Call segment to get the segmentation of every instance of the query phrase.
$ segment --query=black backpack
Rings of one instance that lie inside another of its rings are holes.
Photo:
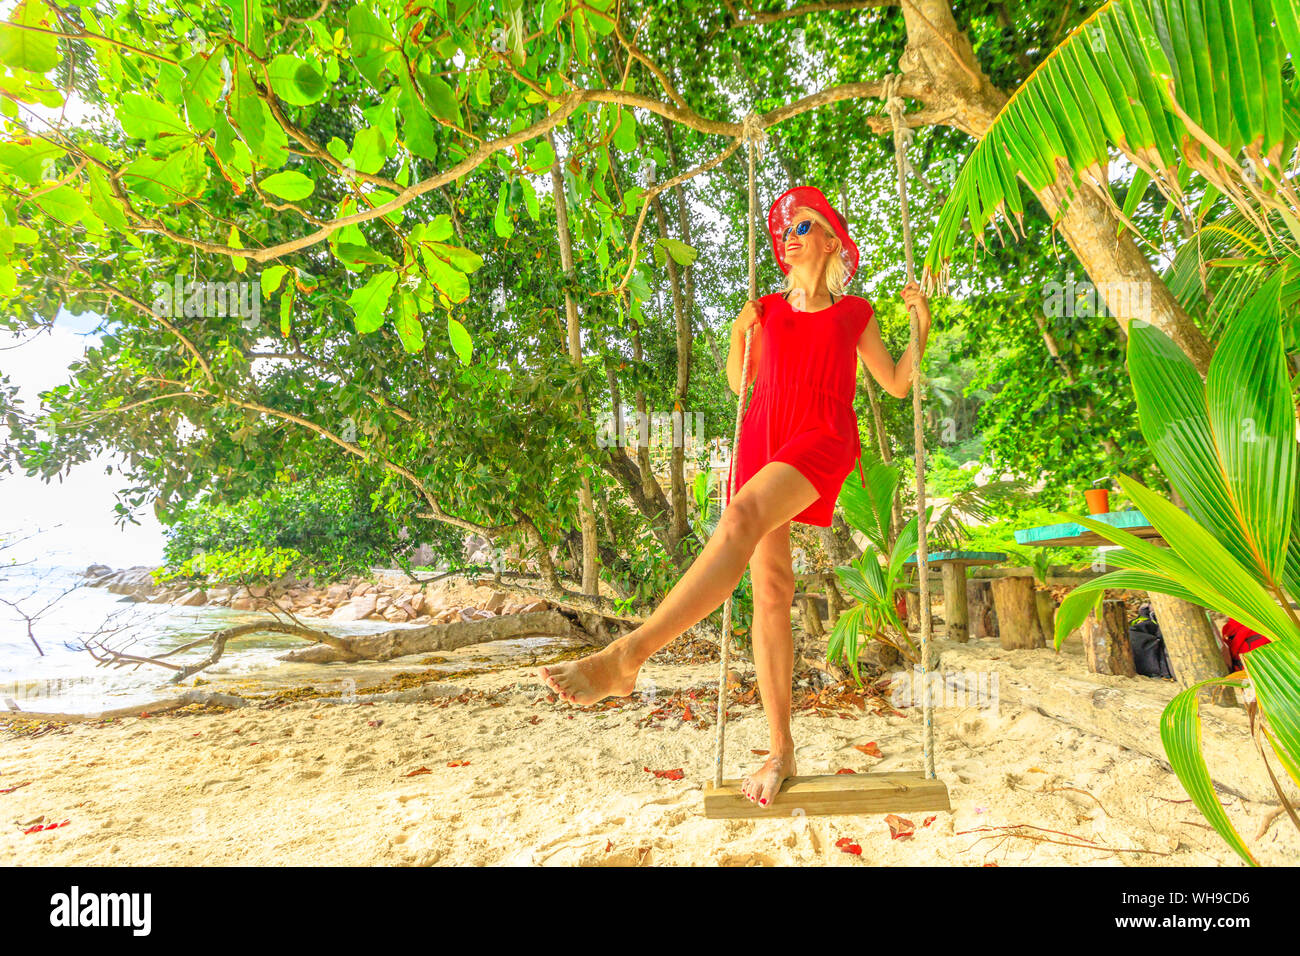
[[[1137,673],[1145,676],[1170,679],[1174,678],[1170,665],[1163,636],[1160,630],[1154,613],[1148,603],[1139,608],[1138,616],[1129,628],[1129,637]]]

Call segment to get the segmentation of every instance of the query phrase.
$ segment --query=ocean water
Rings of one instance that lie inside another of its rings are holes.
[[[168,680],[172,672],[151,664],[119,666],[100,664],[86,647],[100,640],[113,650],[138,656],[152,656],[175,649],[221,628],[268,617],[264,612],[237,611],[219,607],[180,607],[130,602],[106,589],[85,586],[84,565],[33,564],[0,568],[0,710],[86,713],[120,707],[142,705],[180,693]],[[227,645],[221,660],[198,676],[238,676],[277,664],[276,656],[306,643],[297,637],[273,634],[250,635]],[[381,620],[328,624],[331,633],[350,635],[373,633],[399,626]],[[177,655],[173,660],[190,662],[208,653],[207,645]],[[14,602],[22,612],[35,617],[29,637],[27,623],[7,602]]]

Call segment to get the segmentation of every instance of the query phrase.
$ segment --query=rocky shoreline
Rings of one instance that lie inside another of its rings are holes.
[[[86,586],[104,588],[128,601],[189,607],[217,606],[244,611],[270,610],[291,611],[295,616],[343,623],[365,620],[382,620],[390,623],[442,624],[551,609],[545,600],[519,601],[503,591],[468,584],[448,577],[420,584],[398,573],[370,578],[355,576],[320,587],[288,576],[260,586],[198,586],[194,583],[157,585],[150,574],[157,569],[146,565],[116,570],[97,564],[85,569]]]

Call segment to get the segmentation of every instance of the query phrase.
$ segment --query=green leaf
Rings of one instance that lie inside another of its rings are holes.
[[[658,241],[665,246],[668,252],[679,265],[689,265],[695,260],[698,254],[694,248],[679,240],[667,237],[661,237]]]
[[[408,352],[415,353],[422,351],[424,347],[424,335],[414,297],[410,292],[403,291],[399,297],[399,308],[396,320],[396,328],[404,349]]]
[[[499,188],[498,202],[493,222],[495,231],[498,236],[505,239],[510,238],[514,232],[514,224],[508,212],[507,203],[509,188],[507,184],[503,182]]]
[[[291,105],[304,106],[314,103],[322,97],[327,89],[324,77],[314,65],[290,54],[280,54],[273,59],[267,68],[272,90],[283,100]]]
[[[262,190],[280,198],[292,202],[307,198],[313,193],[315,184],[311,178],[295,170],[286,170],[271,175],[262,180],[259,185]]]
[[[31,185],[39,185],[51,176],[56,161],[64,155],[64,151],[59,147],[43,140],[33,139],[30,143],[0,142],[0,168],[16,176]]]
[[[566,5],[565,0],[545,0],[543,11],[543,32],[550,34],[554,29],[564,13]]]
[[[1296,413],[1290,398],[1287,366],[1278,319],[1280,274],[1275,274],[1229,325],[1212,358],[1206,382],[1208,408],[1218,459],[1232,507],[1231,517],[1250,543],[1250,553],[1263,579],[1279,581],[1286,556],[1296,481]]]
[[[541,173],[550,169],[555,160],[554,149],[548,140],[542,139],[533,151],[527,163],[527,168],[533,173]]]
[[[463,365],[471,364],[473,343],[471,336],[462,324],[455,318],[448,316],[448,331],[450,343]]]
[[[530,180],[523,178],[520,182],[522,189],[527,210],[530,217],[534,222],[540,222],[540,205],[538,197],[534,188]]]
[[[432,114],[445,121],[459,126],[462,122],[458,99],[452,87],[441,77],[421,72],[416,77],[423,93],[426,106]]]
[[[637,144],[637,125],[633,111],[629,108],[622,108],[619,112],[618,126],[613,135],[613,143],[620,150],[624,152],[634,152]]]
[[[465,248],[427,240],[421,243],[422,249],[435,254],[448,262],[454,268],[463,273],[471,273],[478,270],[483,264],[483,259],[477,253]]]
[[[401,92],[397,102],[403,121],[403,143],[412,153],[426,159],[437,160],[439,155],[438,127],[430,118],[428,111],[418,95],[408,76],[402,75],[401,80]]]
[[[382,168],[387,159],[390,146],[385,139],[381,130],[376,127],[366,127],[356,133],[349,158],[357,171],[369,174],[375,174]]]
[[[388,65],[390,58],[398,48],[390,27],[383,21],[365,4],[356,4],[348,11],[347,20],[353,59],[360,73],[372,86],[379,87],[381,74]]]
[[[465,274],[454,267],[437,253],[433,247],[442,245],[435,243],[421,243],[422,256],[429,279],[451,302],[461,302],[468,298],[470,289]]]
[[[263,111],[264,106],[246,69],[241,67],[233,71],[231,92],[228,101],[228,108],[231,120],[252,154],[261,155],[267,136],[266,115]]]
[[[291,332],[293,305],[295,294],[295,287],[291,282],[280,296],[280,324],[282,336],[288,338]]]
[[[347,302],[355,314],[355,325],[358,333],[365,334],[376,330],[382,326],[390,298],[398,278],[398,273],[391,271],[374,274],[363,286],[352,293]]]
[[[70,186],[63,185],[39,194],[32,201],[48,215],[66,225],[81,220],[88,210],[83,196]]]
[[[260,286],[263,297],[268,297],[279,289],[289,268],[283,265],[273,265],[263,270],[260,276]]]
[[[137,93],[125,93],[122,98],[122,104],[118,115],[122,128],[128,135],[138,139],[151,140],[161,136],[179,136],[192,135],[189,128],[176,110],[171,106]]]
[[[230,248],[239,249],[243,249],[244,247],[241,240],[238,228],[232,224],[230,230],[227,244]],[[245,273],[247,266],[247,258],[239,256],[232,256],[232,263],[233,267],[237,273]]]
[[[58,30],[55,21],[45,3],[34,0],[20,0],[10,15],[8,23],[0,25],[0,63],[12,68],[42,74],[54,69],[61,62],[57,46],[58,40],[54,35],[22,27],[33,27],[39,30]]]
[[[1248,303],[1231,325],[1213,359],[1205,384],[1186,355],[1162,331],[1144,323],[1131,323],[1128,349],[1129,365],[1141,429],[1156,459],[1199,523],[1209,529],[1238,562],[1263,583],[1281,577],[1289,532],[1296,478],[1295,423],[1277,321],[1277,276]]]
[[[1211,684],[1230,683],[1222,677],[1198,683],[1184,690],[1173,699],[1162,714],[1160,730],[1162,743],[1171,766],[1194,803],[1218,833],[1241,858],[1250,865],[1258,864],[1229,820],[1217,796],[1202,754],[1198,692],[1201,687]]]
[[[1300,786],[1300,656],[1294,638],[1283,636],[1242,655],[1242,662],[1251,679],[1260,711],[1265,718],[1267,735],[1279,759],[1293,781]]]
[[[195,132],[203,132],[214,127],[216,115],[215,107],[224,87],[222,68],[224,59],[219,50],[209,53],[199,53],[181,61],[179,65],[183,72],[181,92],[189,122]]]

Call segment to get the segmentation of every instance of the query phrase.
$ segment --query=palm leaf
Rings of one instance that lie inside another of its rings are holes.
[[[927,282],[942,281],[964,218],[980,242],[987,226],[1021,211],[1020,179],[1038,194],[1056,182],[1061,168],[1069,171],[1062,182],[1067,201],[1082,183],[1098,193],[1122,222],[1128,218],[1112,194],[1109,180],[1110,148],[1119,150],[1172,201],[1181,201],[1192,169],[1267,232],[1258,207],[1277,211],[1294,235],[1300,220],[1280,184],[1278,165],[1244,164],[1237,159],[1243,147],[1252,159],[1277,152],[1299,121],[1300,107],[1291,62],[1300,57],[1295,0],[1111,0],[1069,34],[1011,96],[968,159],[942,209],[924,265]]]
[[[1268,586],[1295,581],[1300,570],[1300,547],[1291,534],[1296,484],[1295,417],[1277,320],[1281,276],[1275,275],[1234,319],[1212,359],[1206,383],[1202,381],[1187,356],[1162,332],[1144,323],[1133,323],[1129,333],[1129,367],[1139,412],[1139,425],[1161,468],[1188,505],[1189,512],[1216,537],[1241,566],[1248,568],[1260,583]]]
[[[1202,754],[1198,690],[1209,684],[1238,683],[1224,678],[1214,678],[1186,688],[1173,699],[1162,714],[1160,731],[1163,745],[1171,766],[1194,803],[1229,846],[1248,864],[1257,866],[1257,862],[1229,820],[1217,796]]]

